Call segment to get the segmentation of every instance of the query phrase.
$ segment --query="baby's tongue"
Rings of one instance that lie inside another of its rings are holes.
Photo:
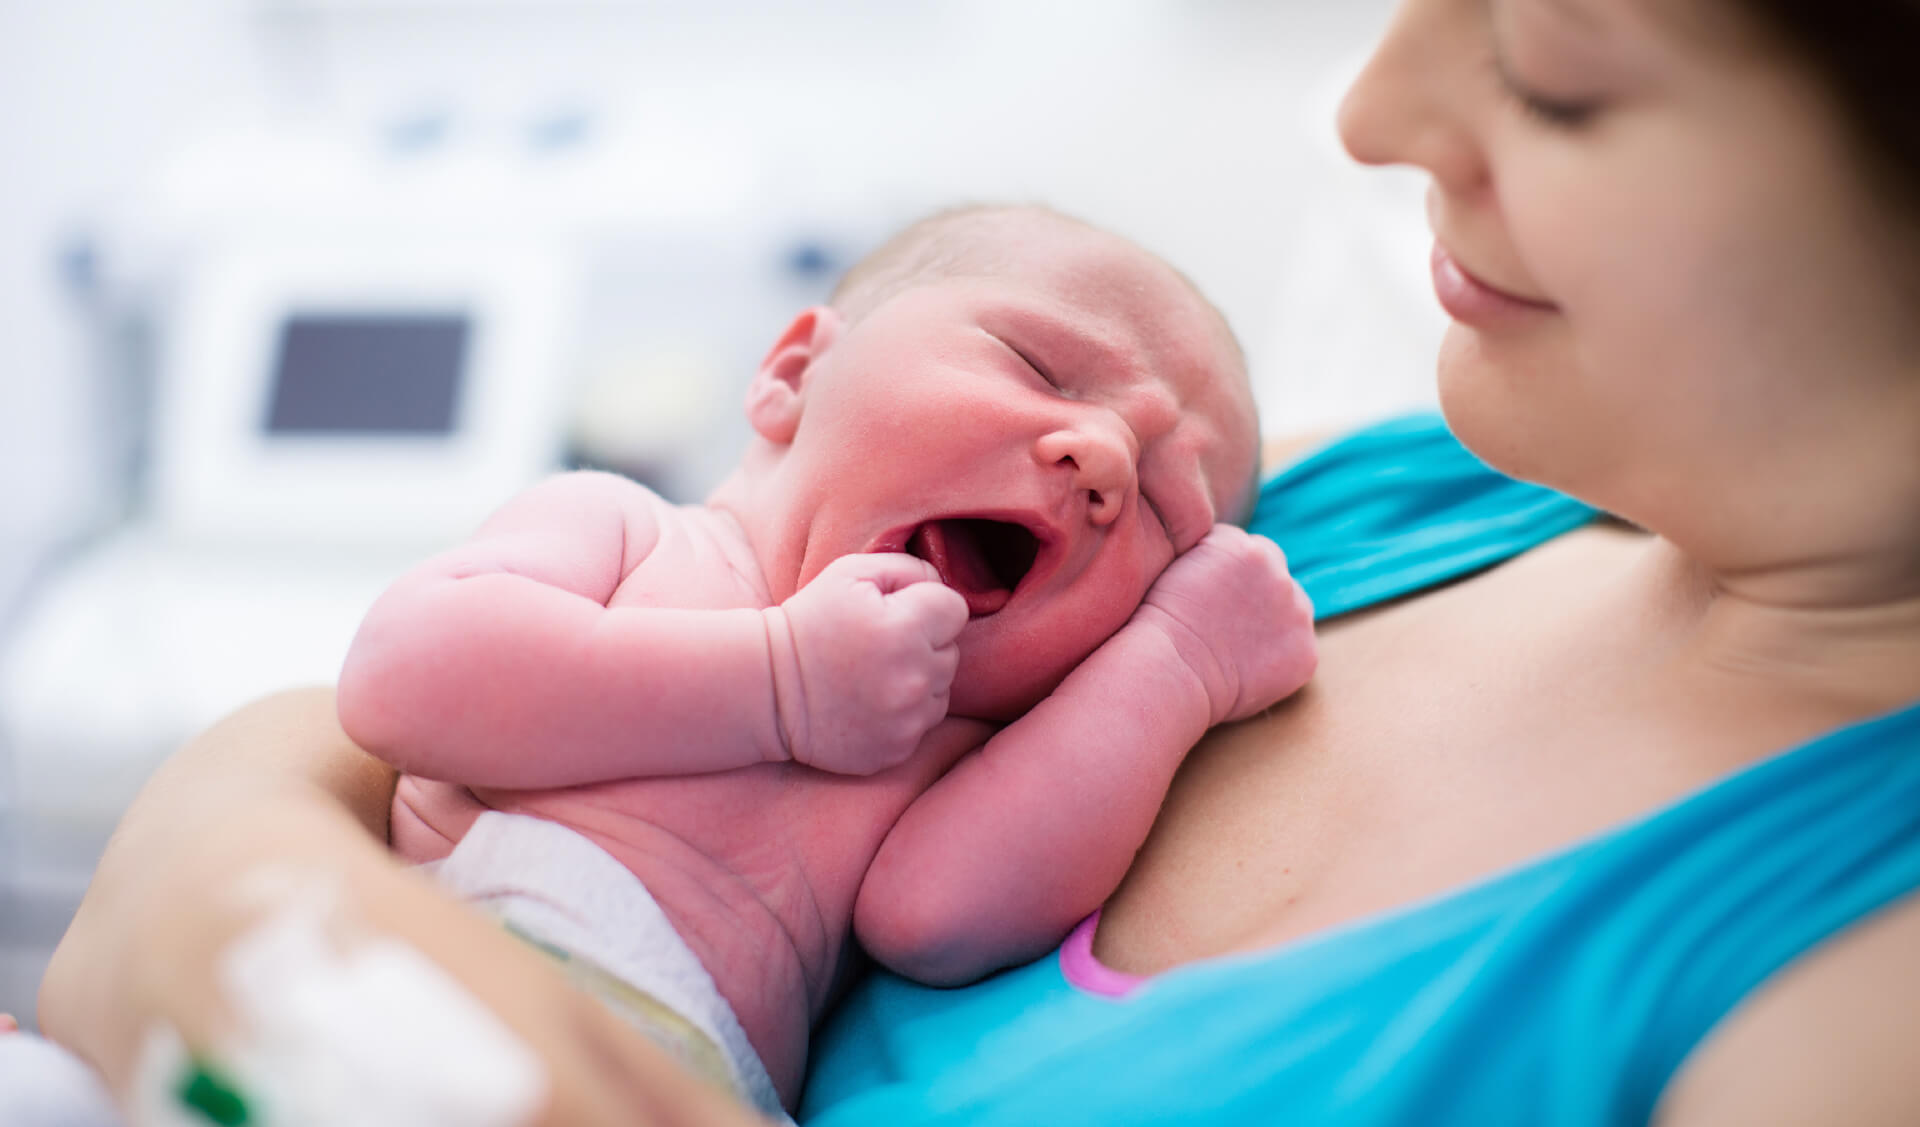
[[[976,535],[962,521],[933,521],[920,526],[908,542],[907,551],[932,564],[938,571],[944,583],[961,594],[966,599],[971,616],[977,617],[995,613],[1006,605],[1012,595],[995,574]]]

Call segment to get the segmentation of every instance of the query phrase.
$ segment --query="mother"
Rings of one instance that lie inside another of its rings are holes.
[[[1920,42],[1920,5],[1899,0],[1408,0],[1341,113],[1346,143],[1363,162],[1412,162],[1431,173],[1435,288],[1454,321],[1439,366],[1446,423],[1475,456],[1540,490],[1489,473],[1437,426],[1413,420],[1348,437],[1292,466],[1266,488],[1257,524],[1283,540],[1326,618],[1319,680],[1280,710],[1213,735],[1190,757],[1124,887],[1061,955],[960,991],[932,991],[880,976],[858,986],[819,1045],[808,1110],[825,1122],[1109,1120],[1694,1124],[1920,1122],[1910,1048],[1920,1037],[1920,498],[1920,90],[1907,57]],[[339,737],[326,694],[296,694],[253,706],[174,759],[131,812],[45,982],[42,1024],[124,1082],[139,1028],[161,1015],[195,1039],[215,1027],[210,954],[254,911],[215,892],[270,864],[331,872],[360,917],[427,950],[540,1049],[559,1084],[550,1122],[717,1122],[734,1115],[553,980],[549,970],[391,865],[378,845],[392,776]]]

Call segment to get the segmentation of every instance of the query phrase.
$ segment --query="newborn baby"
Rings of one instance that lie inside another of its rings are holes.
[[[403,771],[392,810],[393,847],[560,960],[578,981],[687,1061],[773,1115],[798,1098],[810,1030],[848,964],[848,930],[880,962],[926,982],[957,983],[1046,952],[1111,893],[1148,830],[1176,765],[1208,726],[1258,712],[1301,686],[1315,666],[1310,607],[1274,544],[1221,523],[1250,505],[1259,443],[1242,356],[1222,318],[1174,269],[1125,240],[1040,208],[947,211],[908,228],[847,274],[828,305],[803,311],[778,338],[753,379],[745,406],[754,437],[739,466],[702,506],[675,506],[628,479],[588,472],[558,476],[507,503],[472,539],[401,578],[368,613],[339,680],[339,717],[352,738]]]

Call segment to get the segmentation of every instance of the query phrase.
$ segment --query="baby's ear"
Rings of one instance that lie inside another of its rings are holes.
[[[814,363],[824,354],[840,334],[843,324],[839,314],[829,306],[814,306],[800,313],[781,334],[762,362],[748,390],[746,401],[747,420],[759,436],[777,444],[791,443],[801,416],[805,380]]]

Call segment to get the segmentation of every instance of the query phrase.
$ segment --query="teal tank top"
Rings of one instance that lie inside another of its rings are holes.
[[[1670,1075],[1713,1025],[1763,980],[1817,942],[1920,887],[1920,704],[1784,752],[1638,821],[1467,888],[1259,953],[1210,959],[1176,968],[1117,998],[1075,985],[1057,954],[959,989],[939,990],[876,972],[854,988],[817,1037],[801,1120],[811,1126],[1042,1123],[1617,1125],[1646,1123]],[[1567,498],[1499,476],[1465,452],[1434,416],[1416,416],[1353,434],[1284,470],[1264,486],[1251,526],[1280,541],[1323,617],[1369,605],[1488,566],[1594,519],[1595,512]]]

